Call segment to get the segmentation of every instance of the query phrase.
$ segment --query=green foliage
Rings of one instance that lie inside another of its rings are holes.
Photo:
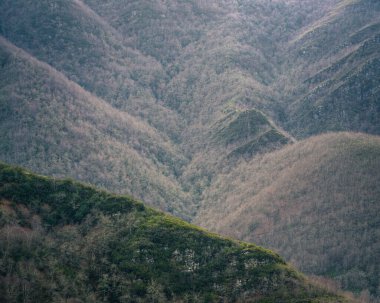
[[[0,228],[0,297],[3,302],[46,302],[68,300],[79,300],[83,302],[176,302],[180,300],[206,302],[246,300],[257,297],[271,301],[281,298],[285,302],[297,300],[312,302],[313,298],[321,298],[323,302],[343,302],[343,298],[311,285],[300,275],[288,266],[278,255],[254,245],[230,240],[209,233],[171,216],[149,209],[129,197],[112,195],[69,180],[57,180],[35,175],[22,169],[0,164],[0,205],[4,222]],[[20,227],[20,219],[28,222],[30,227]]]
[[[47,225],[52,226],[59,224],[76,224],[81,222],[88,216],[90,212],[96,209],[106,214],[113,213],[127,213],[134,210],[139,211],[145,211],[144,205],[127,196],[119,196],[111,195],[105,192],[97,190],[91,187],[82,185],[80,186],[72,180],[60,180],[50,179],[40,176],[36,176],[26,172],[20,168],[14,168],[4,164],[0,164],[0,195],[4,198],[31,208],[34,212],[41,216],[43,220]]]
[[[217,130],[215,135],[220,142],[227,144],[232,144],[236,142],[242,141],[246,141],[253,137],[257,136],[260,131],[261,130],[266,127],[269,127],[270,125],[266,117],[261,113],[255,110],[250,110],[238,111],[229,113],[222,121],[218,123]]]

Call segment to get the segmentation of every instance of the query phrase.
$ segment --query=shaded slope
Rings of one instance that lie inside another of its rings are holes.
[[[205,194],[202,208],[194,222],[212,230],[270,247],[280,253],[304,272],[331,277],[339,281],[344,288],[360,292],[368,288],[372,295],[379,295],[379,269],[376,261],[380,256],[379,220],[380,146],[380,138],[361,134],[339,133],[310,138],[278,151],[242,163],[230,173],[220,176]]]
[[[136,68],[142,68],[150,63],[150,73],[154,73],[154,65],[138,53],[124,47],[122,41],[118,40],[117,32],[90,12],[85,10],[80,1],[29,1],[19,0],[15,1],[1,1],[2,34],[14,44],[41,60],[49,64],[86,89],[103,97],[112,91],[116,94],[109,97],[117,102],[117,94],[128,96],[132,90],[139,90],[139,83],[134,83],[130,77]],[[117,88],[120,85],[124,85],[125,92]],[[121,78],[117,82],[117,76]],[[131,65],[134,60],[135,64]]]
[[[257,153],[274,149],[277,147],[287,143],[292,140],[287,135],[276,128],[261,111],[253,110],[231,110],[230,108],[228,115],[214,125],[213,140],[216,144],[220,144],[227,149],[228,157],[239,155],[247,156],[248,158]]]
[[[340,1],[330,8],[329,12],[316,21],[302,28],[286,45],[286,51],[289,55],[283,56],[286,61],[283,65],[286,71],[284,88],[295,87],[287,96],[288,102],[285,106],[286,118],[282,124],[296,136],[304,138],[314,134],[322,133],[328,131],[337,131],[348,130],[379,134],[380,116],[379,97],[380,81],[379,67],[380,53],[380,29],[379,22],[380,6],[379,1],[361,0],[359,1]]]
[[[211,125],[209,130],[198,137],[204,139],[201,151],[194,152],[193,157],[184,170],[180,179],[186,188],[191,185],[193,194],[196,198],[195,201],[201,201],[203,192],[217,179],[219,174],[224,174],[233,169],[242,157],[248,160],[256,155],[271,151],[278,149],[287,144],[292,142],[292,138],[282,131],[277,128],[262,112],[254,109],[241,109],[231,106],[226,111],[222,112],[220,120]],[[199,208],[199,202],[194,205]]]
[[[278,255],[253,245],[225,239],[153,210],[127,196],[116,196],[67,180],[56,180],[34,175],[21,169],[0,164],[0,286],[0,299],[5,302],[48,302],[66,300],[73,302],[163,302],[196,301],[218,302],[222,300],[252,302],[343,302],[343,299],[308,284],[303,277],[286,265]]]
[[[211,0],[206,2],[193,0],[187,1],[173,0],[164,2],[160,1],[134,0],[126,2],[125,1],[113,0],[106,2],[98,0],[85,0],[85,2],[122,34],[128,45],[138,49],[143,53],[151,56],[155,58],[165,66],[174,61],[181,53],[186,46],[199,40],[205,33],[209,25],[213,23],[226,13],[229,6],[228,1],[219,1]]]
[[[0,104],[1,108],[0,133],[1,159],[31,168],[39,172],[57,176],[70,176],[119,192],[128,192],[145,199],[149,203],[185,216],[189,213],[184,207],[187,197],[182,193],[179,185],[172,181],[173,169],[184,163],[185,159],[175,155],[179,152],[171,145],[169,140],[144,123],[126,113],[116,110],[104,101],[93,96],[52,68],[38,61],[1,38],[0,43]]]
[[[14,44],[23,49],[38,59],[50,65],[87,90],[108,102],[113,106],[143,118],[158,128],[165,128],[167,133],[174,138],[178,136],[178,132],[181,122],[176,115],[156,102],[155,95],[164,78],[164,73],[160,63],[151,57],[142,55],[138,50],[128,47],[122,35],[80,0],[72,0],[68,1],[56,0],[29,1],[25,0],[0,1],[1,34]]]

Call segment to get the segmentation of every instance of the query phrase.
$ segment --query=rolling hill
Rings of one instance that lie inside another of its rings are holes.
[[[49,179],[12,166],[0,164],[0,298],[2,302],[188,302],[279,302],[346,302],[343,298],[312,285],[301,275],[285,263],[278,255],[254,245],[226,239],[198,228],[173,217],[153,210],[127,196],[117,196],[68,180]]]
[[[313,137],[277,151],[262,156],[247,162],[243,161],[229,174],[221,175],[205,193],[203,203],[194,222],[211,230],[247,241],[251,241],[278,251],[287,260],[308,274],[321,275],[335,279],[345,288],[357,292],[369,290],[372,295],[378,296],[380,276],[377,261],[380,255],[379,219],[380,147],[380,137],[361,134],[339,133]]]
[[[0,124],[1,131],[0,138],[1,158],[9,162],[22,165],[56,176],[68,176],[93,183],[104,188],[108,188],[116,192],[129,192],[162,209],[169,209],[184,217],[189,216],[188,210],[182,209],[187,204],[179,202],[188,199],[182,191],[181,186],[168,176],[174,173],[172,169],[176,164],[186,161],[184,157],[177,156],[178,152],[166,137],[161,135],[153,128],[125,112],[119,111],[104,101],[92,95],[51,67],[39,61],[0,37],[0,60],[2,67],[0,71],[0,81],[2,85],[0,92],[1,99]]]

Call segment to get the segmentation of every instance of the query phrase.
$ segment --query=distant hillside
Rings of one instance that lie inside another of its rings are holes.
[[[156,90],[164,84],[165,74],[159,62],[149,56],[145,56],[134,47],[129,47],[122,35],[96,13],[81,0],[44,0],[38,1],[16,0],[6,0],[0,2],[0,34],[18,47],[26,51],[38,59],[50,65],[81,86],[86,90],[103,99],[115,107],[146,119],[157,128],[164,128],[172,136],[178,136],[177,132],[181,122],[175,113],[161,106],[155,99]]]
[[[232,106],[222,113],[221,118],[212,125],[209,130],[198,136],[204,143],[202,149],[194,153],[190,163],[186,165],[180,180],[184,184],[184,188],[192,186],[192,191],[195,201],[201,201],[203,192],[214,180],[220,174],[225,173],[234,168],[240,158],[249,159],[258,154],[261,154],[278,149],[293,141],[293,138],[279,128],[265,115],[260,111],[253,109],[240,109]],[[200,202],[194,204],[198,207]]]
[[[204,200],[200,211],[194,222],[217,232],[269,247],[277,251],[304,272],[334,278],[346,289],[358,292],[368,289],[372,295],[378,296],[380,279],[378,260],[380,256],[379,218],[380,176],[380,138],[361,134],[340,133],[318,136],[302,141],[276,152],[270,153],[247,162],[243,161],[231,173],[220,176],[204,194]]]
[[[138,150],[144,161],[153,162],[160,167],[153,178],[160,183],[182,183],[171,186],[159,186],[160,196],[171,197],[154,204],[178,214],[187,208],[185,216],[194,216],[201,194],[217,176],[234,166],[237,160],[277,149],[293,140],[328,131],[352,130],[380,134],[378,91],[379,27],[379,1],[362,0],[278,1],[255,0],[227,1],[152,1],[90,0],[50,1],[5,0],[0,2],[0,34],[17,47],[61,73],[87,91],[111,105],[115,110],[108,116],[129,114],[155,132],[167,145],[164,152],[160,147],[159,156]],[[145,188],[146,194],[136,188],[132,193],[152,203],[148,197],[157,194],[157,186]],[[107,188],[119,191],[124,184],[113,184],[119,176],[124,179],[125,172],[114,172],[115,177],[109,178]],[[89,146],[82,142],[83,150],[98,148],[99,155],[109,142],[99,139],[97,144]],[[117,157],[109,157],[108,167],[123,167]],[[132,141],[141,141],[141,135],[135,132],[126,143],[129,147]],[[153,170],[142,164],[138,174],[148,175]],[[174,197],[173,192],[178,196],[178,206],[172,207]],[[49,156],[46,160],[48,167],[55,167]],[[95,184],[101,184],[92,177],[84,179]],[[158,141],[147,140],[155,149]],[[62,126],[56,135],[65,136]],[[46,169],[40,172],[54,174],[53,170]],[[129,185],[122,192],[133,191]],[[74,141],[68,140],[67,144],[74,145]],[[38,169],[36,165],[27,167]]]
[[[301,28],[285,45],[285,62],[283,66],[285,74],[283,80],[277,81],[284,84],[284,90],[288,92],[283,124],[293,135],[303,138],[328,131],[341,131],[346,130],[380,134],[380,104],[379,100],[380,80],[380,2],[371,0],[351,0],[349,1],[340,1],[329,9],[327,13],[317,20]]]
[[[68,176],[119,192],[128,192],[144,199],[152,205],[171,211],[185,217],[189,215],[189,210],[185,209],[185,200],[189,198],[182,191],[181,186],[171,177],[174,167],[179,167],[185,160],[171,144],[169,140],[148,125],[126,113],[113,108],[109,104],[85,91],[56,70],[32,57],[0,37],[0,60],[1,64],[0,75],[0,148],[1,158],[11,163],[23,165],[39,172],[57,176]]]
[[[309,284],[304,277],[283,262],[279,256],[255,245],[229,240],[207,232],[175,218],[153,210],[127,196],[116,196],[67,180],[59,180],[38,176],[18,168],[0,163],[0,300],[7,303],[16,302],[208,302],[280,302],[344,302],[342,298]]]

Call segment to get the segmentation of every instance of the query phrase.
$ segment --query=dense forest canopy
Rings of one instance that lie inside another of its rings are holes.
[[[377,215],[379,168],[377,147],[380,130],[380,2],[376,0],[165,0],[0,0],[0,160],[54,177],[69,177],[120,194],[129,194],[156,208],[215,231],[270,247],[307,273],[334,279],[342,287],[372,301],[380,296],[379,269],[374,263],[380,256],[379,224]]]

